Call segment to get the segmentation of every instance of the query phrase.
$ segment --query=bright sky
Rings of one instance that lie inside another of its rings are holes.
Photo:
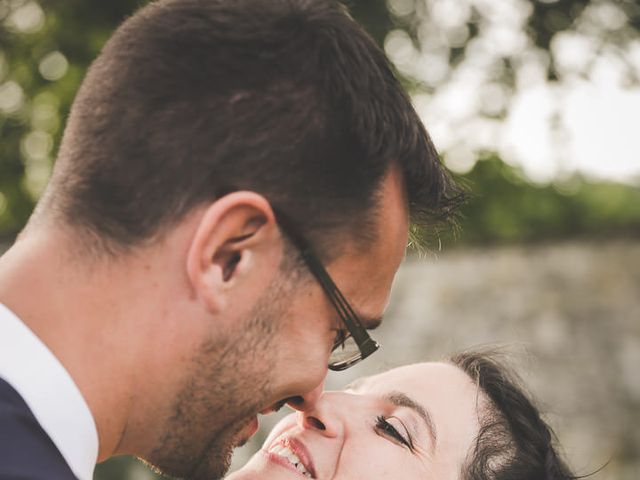
[[[543,182],[568,177],[576,171],[589,178],[620,181],[640,185],[640,87],[629,81],[630,71],[640,79],[640,34],[632,33],[627,46],[611,45],[605,39],[626,27],[626,16],[612,3],[605,0],[587,8],[575,23],[575,29],[555,36],[550,47],[562,80],[551,84],[546,78],[547,55],[533,46],[525,33],[525,26],[532,9],[526,0],[503,0],[496,2],[485,0],[423,0],[417,30],[420,49],[416,49],[406,33],[401,30],[393,30],[386,39],[385,50],[401,72],[433,88],[433,93],[415,93],[414,103],[437,146],[453,170],[463,172],[471,168],[480,150],[497,151],[506,162],[521,166],[531,180]],[[465,26],[472,13],[472,6],[482,12],[479,36],[468,42],[466,58],[453,70],[448,64],[449,48],[464,45],[469,36]],[[511,95],[500,80],[502,56],[510,58],[516,75],[515,94]],[[389,0],[390,8],[397,14],[407,14],[415,4],[406,0]],[[498,113],[505,113],[504,120],[498,120]]]
[[[514,100],[511,112],[499,137],[498,149],[508,161],[521,165],[532,179],[542,181],[576,171],[591,177],[629,182],[640,182],[640,88],[624,89],[614,84],[587,83],[583,81],[568,85],[532,88],[519,93]]]

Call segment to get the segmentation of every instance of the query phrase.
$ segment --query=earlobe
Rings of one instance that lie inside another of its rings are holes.
[[[253,192],[235,192],[217,200],[203,211],[187,255],[187,273],[195,296],[204,302],[208,309],[213,312],[219,312],[227,303],[232,287],[237,285],[244,271],[250,268],[252,255],[264,242],[273,241],[278,231],[273,211],[265,198]]]

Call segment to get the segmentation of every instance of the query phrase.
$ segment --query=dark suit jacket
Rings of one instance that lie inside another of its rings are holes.
[[[77,480],[61,454],[50,438],[40,425],[22,398],[7,382],[0,378],[0,480]]]

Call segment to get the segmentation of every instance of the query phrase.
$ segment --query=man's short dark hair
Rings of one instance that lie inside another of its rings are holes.
[[[117,30],[89,71],[73,106],[44,205],[109,250],[125,249],[149,241],[197,207],[237,189],[257,191],[290,217],[323,253],[337,232],[366,237],[381,182],[394,164],[403,171],[413,220],[422,223],[447,219],[461,198],[384,54],[338,2],[326,0],[156,0],[140,10]]]

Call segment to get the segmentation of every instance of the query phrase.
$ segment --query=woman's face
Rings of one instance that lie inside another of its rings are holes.
[[[293,414],[285,418],[274,428],[262,448],[245,467],[231,476],[228,480],[314,478],[319,480],[380,479],[458,479],[461,468],[479,430],[478,412],[482,405],[482,397],[468,376],[455,366],[443,363],[421,363],[402,367],[355,382],[342,392],[325,392],[313,410]]]

